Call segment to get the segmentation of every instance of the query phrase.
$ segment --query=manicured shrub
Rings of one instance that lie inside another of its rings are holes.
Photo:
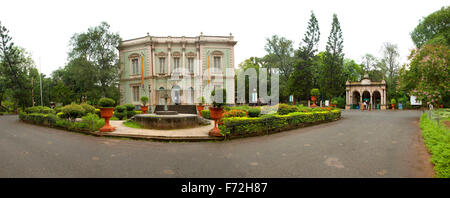
[[[124,106],[119,106],[121,105],[117,106],[116,105],[115,110],[117,112],[124,112],[128,109]]]
[[[246,116],[246,112],[241,110],[230,110],[232,111],[228,111],[223,114],[223,116],[224,118],[229,117],[244,117]]]
[[[101,113],[100,109],[95,109],[95,114],[99,116],[100,117],[101,117]]]
[[[144,112],[140,111],[135,111],[136,114],[142,114]],[[149,110],[150,112],[150,107]]]
[[[35,106],[33,107],[29,107],[25,109],[25,112],[28,113],[40,113],[44,114],[55,113],[55,111],[49,107],[43,106]]]
[[[261,113],[261,110],[258,108],[250,108],[248,111],[248,117],[259,117]]]
[[[84,108],[80,105],[73,103],[72,104],[64,106],[62,109],[62,111],[65,117],[68,118],[73,119],[78,118],[83,116],[85,112]]]
[[[63,106],[56,106],[54,109],[56,113],[58,113],[62,111]]]
[[[91,127],[91,131],[96,131],[100,129],[105,124],[104,119],[101,118],[95,114],[91,113],[86,114],[88,115],[82,117],[82,121],[84,122],[91,123],[92,129]]]
[[[91,113],[95,113],[95,107],[92,106],[88,104],[84,103],[80,104],[80,106],[85,110],[85,114]]]
[[[147,96],[142,96],[140,99],[142,103],[143,106],[146,106],[149,99]]]
[[[109,98],[101,98],[99,101],[99,106],[102,108],[110,108],[115,106],[115,101],[113,99]]]
[[[136,112],[133,110],[131,111],[126,111],[126,115],[128,119],[134,116],[135,114],[136,116]]]
[[[393,97],[391,100],[391,104],[396,104],[396,101]]]
[[[297,107],[297,111],[300,112],[311,112],[312,110],[313,109],[302,105],[298,105]]]
[[[294,112],[298,111],[298,108],[297,107],[293,105],[283,104],[279,104],[278,109],[278,114],[280,115],[284,115]]]
[[[125,106],[127,111],[134,111],[135,109],[135,105],[131,104],[126,104],[123,106]]]
[[[319,89],[315,88],[313,89],[311,89],[310,94],[312,96],[319,96],[320,94],[320,93]]]
[[[210,111],[208,110],[202,110],[201,113],[203,118],[210,119],[211,119],[210,116]]]
[[[122,112],[115,112],[114,115],[116,117],[120,120],[126,119],[127,117],[127,113],[129,112],[124,111]]]
[[[222,134],[225,134],[233,136],[249,136],[261,134],[265,134],[268,132],[281,131],[301,127],[306,124],[310,124],[319,122],[324,121],[330,121],[339,118],[341,114],[340,110],[330,110],[332,111],[310,112],[293,112],[286,115],[279,115],[275,114],[265,115],[255,118],[247,117],[237,117],[223,118],[219,124],[219,128]]]
[[[217,89],[217,93],[215,88],[211,93],[211,97],[213,105],[213,107],[223,107],[226,103],[226,96],[227,94],[225,89],[221,88]],[[222,94],[222,95],[220,94],[221,92]]]

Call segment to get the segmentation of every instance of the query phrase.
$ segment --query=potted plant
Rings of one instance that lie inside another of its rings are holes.
[[[311,106],[311,107],[315,108],[313,107],[317,107],[317,105],[315,103],[317,99],[317,98],[320,94],[320,93],[319,89],[315,88],[313,90],[312,88],[310,92],[311,98],[311,99],[313,103]]]
[[[148,109],[148,105],[147,107],[146,105],[149,99],[147,96],[142,96],[140,99],[142,103],[141,109],[144,114],[147,113]]]
[[[111,126],[109,122],[110,119],[113,115],[115,101],[113,99],[107,98],[101,98],[99,101],[101,117],[105,119],[105,124],[101,129],[100,127],[100,132],[111,132],[115,130],[115,127]]]
[[[214,126],[214,127],[209,133],[210,136],[222,136],[219,129],[217,127],[217,122],[222,118],[223,114],[223,107],[226,103],[226,90],[224,89],[214,89],[211,93],[212,100],[213,102],[213,106],[209,108],[210,112],[210,117],[215,121]]]
[[[338,100],[335,98],[334,97],[331,101],[331,106],[336,108],[337,104],[338,104]]]
[[[395,107],[396,101],[393,97],[391,100],[392,109],[395,110]]]
[[[200,102],[197,106],[197,110],[199,115],[202,116],[201,111],[204,110],[205,98],[202,96],[199,98]]]

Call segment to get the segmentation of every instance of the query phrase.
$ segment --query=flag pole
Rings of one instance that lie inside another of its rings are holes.
[[[40,96],[41,100],[41,106],[43,106],[43,98],[42,94],[43,96],[42,91],[42,84],[41,73],[41,59],[39,56],[39,69],[40,71],[37,73],[39,73],[40,83],[40,94],[41,98]]]

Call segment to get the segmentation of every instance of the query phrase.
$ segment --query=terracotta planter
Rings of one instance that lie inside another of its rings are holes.
[[[114,108],[112,107],[110,108],[100,108],[100,111],[101,117],[105,119],[105,124],[101,129],[100,127],[100,132],[111,132],[115,130],[115,127],[111,126],[109,122],[110,118],[113,116]]]
[[[392,109],[395,110],[395,104],[390,104],[392,105]]]
[[[141,106],[141,109],[144,114],[147,113],[148,109],[148,106]]]
[[[210,110],[210,116],[214,121],[214,127],[209,133],[210,136],[215,136],[220,137],[223,135],[220,132],[220,131],[217,126],[217,122],[222,118],[223,114],[223,108],[220,108],[212,107],[208,109]]]
[[[311,96],[311,101],[314,103],[310,106],[313,108],[318,106],[315,104],[315,103],[317,99],[317,96]]]
[[[197,108],[198,114],[202,117],[201,111],[204,110],[204,106],[202,105],[198,105]]]

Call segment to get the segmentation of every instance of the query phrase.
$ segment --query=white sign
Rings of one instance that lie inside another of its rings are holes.
[[[325,106],[329,106],[329,100],[325,100]]]
[[[289,100],[291,102],[293,102],[293,95],[290,95]]]
[[[422,105],[422,101],[418,99],[417,98],[416,96],[412,96],[411,95],[410,100],[411,105]]]

